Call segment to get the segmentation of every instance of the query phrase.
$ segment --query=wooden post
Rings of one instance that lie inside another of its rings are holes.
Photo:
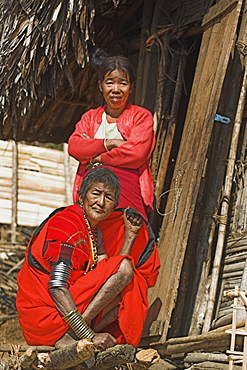
[[[69,205],[73,203],[72,198],[72,189],[71,182],[70,163],[70,158],[68,152],[68,144],[66,143],[63,144],[64,160],[64,165],[65,179],[65,183],[66,199],[67,205]]]
[[[12,199],[11,220],[11,242],[14,243],[16,242],[16,236],[17,218],[17,214],[18,194],[18,145],[13,139],[12,142],[12,192]]]

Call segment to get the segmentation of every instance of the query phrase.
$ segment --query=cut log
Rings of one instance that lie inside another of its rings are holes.
[[[219,362],[228,363],[228,357],[226,354],[222,353],[197,353],[191,352],[193,353],[189,353],[184,359],[183,362],[185,363],[192,364],[211,361],[214,362]]]
[[[204,351],[211,351],[224,350],[230,346],[230,334],[223,332],[218,332],[213,334],[208,333],[208,335],[195,336],[193,341],[193,336],[190,337],[178,338],[171,339],[166,342],[152,345],[153,348],[157,349],[160,355],[168,356],[176,354],[183,354],[199,350]],[[243,338],[240,336],[236,336],[236,345],[243,345]],[[179,342],[179,338],[181,341]]]
[[[160,360],[160,356],[157,350],[150,348],[148,349],[140,350],[140,351],[136,353],[136,357],[137,361],[143,362],[148,364],[150,365],[155,363],[159,361]]]
[[[71,345],[65,347],[54,351],[47,358],[42,361],[44,365],[47,369],[58,369],[60,370],[69,368],[75,366],[88,359],[94,356],[96,348],[91,340],[87,339],[84,339],[77,341]]]
[[[95,370],[99,370],[104,369],[113,368],[116,366],[124,364],[133,362],[135,353],[135,348],[132,346],[128,344],[123,344],[125,345],[117,345],[113,347],[109,348],[102,352],[98,353],[96,360],[95,366],[90,369]]]

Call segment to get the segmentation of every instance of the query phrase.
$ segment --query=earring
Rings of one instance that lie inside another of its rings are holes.
[[[80,207],[82,208],[83,206],[83,202],[80,198],[78,201]]]

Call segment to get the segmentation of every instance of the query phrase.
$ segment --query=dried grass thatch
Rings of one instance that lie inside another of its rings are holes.
[[[58,0],[54,1],[46,0],[19,0],[0,1],[0,76],[1,80],[0,93],[0,139],[10,139],[32,141],[36,140],[57,142],[66,139],[70,132],[66,135],[59,121],[63,116],[68,120],[77,118],[90,104],[87,89],[90,77],[86,67],[89,60],[90,49],[95,45],[95,18],[98,17],[99,21],[96,39],[104,45],[112,40],[114,30],[112,26],[112,17],[123,10],[134,1],[112,0],[107,1],[97,0]],[[53,119],[54,112],[56,117],[56,126]],[[76,115],[79,106],[81,107]]]

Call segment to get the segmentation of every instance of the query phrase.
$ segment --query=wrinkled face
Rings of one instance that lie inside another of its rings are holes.
[[[84,211],[89,222],[91,227],[94,228],[97,224],[100,221],[107,217],[114,209],[116,193],[116,189],[115,189],[110,186],[103,183],[97,182],[98,183],[93,182],[84,199],[81,199],[83,206]]]
[[[104,81],[99,81],[99,86],[103,93],[104,98],[108,107],[112,109],[118,109],[125,108],[128,98],[132,88],[132,84],[130,83],[129,78],[123,71],[115,70],[107,73],[104,77]]]

